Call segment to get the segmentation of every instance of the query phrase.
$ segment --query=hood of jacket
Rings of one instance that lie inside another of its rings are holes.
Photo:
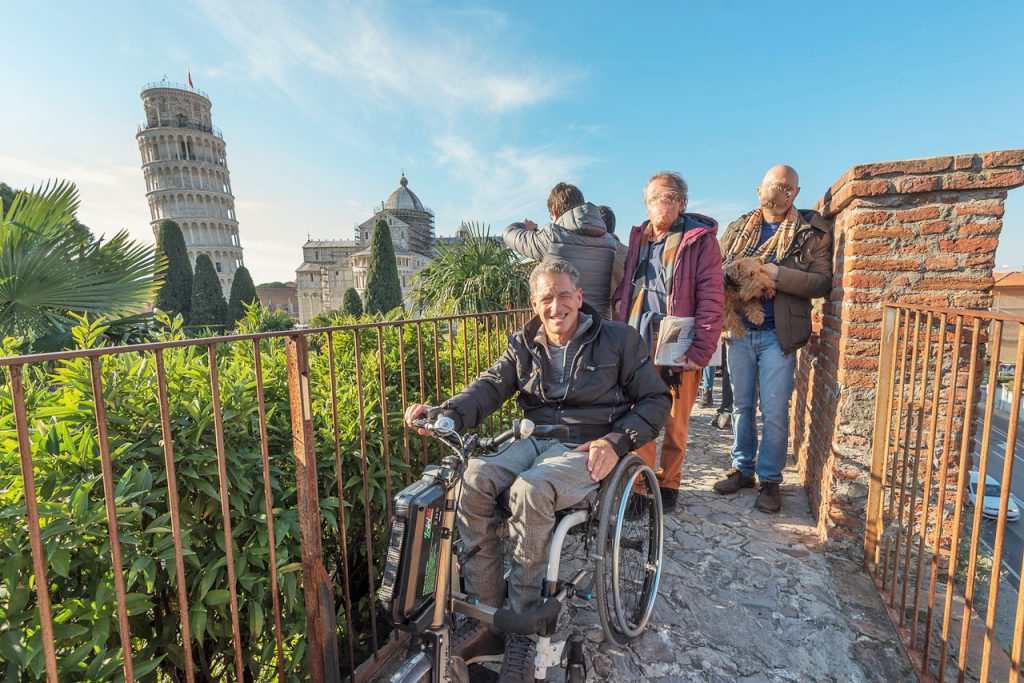
[[[606,226],[598,207],[588,202],[565,213],[557,219],[554,223],[569,231],[583,235],[597,237],[607,234]]]

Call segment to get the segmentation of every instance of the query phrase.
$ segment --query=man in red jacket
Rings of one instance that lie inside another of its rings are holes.
[[[677,365],[660,368],[671,389],[673,398],[670,417],[665,426],[658,477],[665,511],[671,511],[677,504],[690,415],[696,396],[701,370],[713,356],[721,331],[724,300],[721,251],[716,238],[717,224],[711,217],[685,212],[688,198],[686,182],[678,173],[660,172],[650,177],[643,194],[649,220],[631,230],[623,279],[613,297],[614,319],[628,323],[655,340],[658,322],[667,315],[694,318],[693,341],[687,352],[677,360]],[[655,465],[657,444],[652,441],[636,451],[651,467]]]

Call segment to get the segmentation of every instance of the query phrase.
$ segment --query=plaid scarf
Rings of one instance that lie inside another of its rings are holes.
[[[669,303],[671,299],[674,268],[676,261],[676,255],[682,241],[684,232],[682,223],[678,223],[678,231],[674,225],[665,237],[665,243],[662,255],[662,278],[666,301],[666,311],[669,311]],[[639,260],[638,269],[643,268],[642,276],[644,280],[644,286],[638,286],[636,273],[634,273],[632,300],[630,306],[628,318],[628,324],[636,329],[640,329],[640,320],[643,310],[644,302],[649,288],[646,282],[646,265],[649,255]],[[640,237],[639,254],[649,254],[654,229],[649,224]]]
[[[730,263],[737,258],[748,257],[757,257],[763,264],[771,261],[780,262],[793,244],[799,217],[795,207],[791,207],[775,234],[762,245],[758,245],[760,238],[762,225],[764,221],[762,208],[758,208],[750,216],[736,238],[731,244],[729,250],[724,259],[725,264]]]

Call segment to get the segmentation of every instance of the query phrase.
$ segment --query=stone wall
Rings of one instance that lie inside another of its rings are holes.
[[[1024,149],[856,165],[837,181],[815,207],[834,223],[835,276],[830,297],[815,311],[817,333],[798,356],[792,419],[793,445],[821,538],[834,550],[859,557],[863,539],[881,330],[882,303],[889,302],[985,309],[991,305],[994,261],[1007,190],[1024,185]]]

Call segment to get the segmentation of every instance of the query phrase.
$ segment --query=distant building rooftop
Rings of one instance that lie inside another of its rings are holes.
[[[362,244],[357,240],[314,240],[308,239],[306,243],[303,246],[304,248],[309,247],[357,247]]]
[[[1024,272],[1008,272],[1006,273],[994,273],[994,288],[1009,287],[1024,287]]]

